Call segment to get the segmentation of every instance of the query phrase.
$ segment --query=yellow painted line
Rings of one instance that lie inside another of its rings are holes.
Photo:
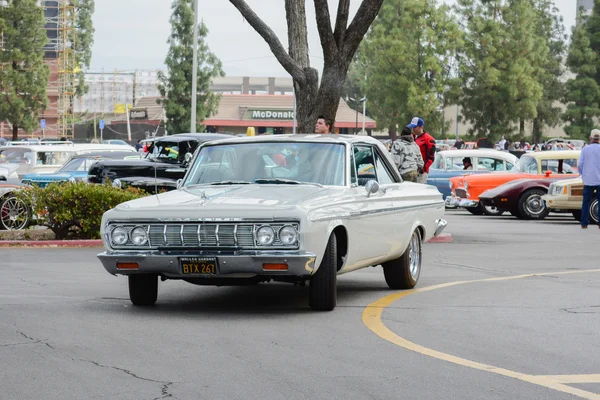
[[[415,352],[447,362],[474,369],[489,372],[523,381],[591,400],[600,400],[600,395],[595,393],[568,386],[564,383],[595,383],[597,378],[600,382],[600,374],[582,375],[530,375],[462,358],[419,345],[399,336],[390,330],[382,321],[382,314],[384,310],[396,301],[411,294],[430,291],[464,284],[475,283],[504,281],[541,276],[554,276],[587,273],[600,272],[600,268],[592,270],[581,270],[518,275],[513,276],[481,279],[477,280],[452,282],[395,293],[382,298],[368,305],[363,312],[362,321],[369,329],[380,337],[394,344]]]

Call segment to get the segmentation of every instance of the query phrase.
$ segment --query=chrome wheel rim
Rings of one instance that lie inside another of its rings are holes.
[[[29,218],[27,210],[23,202],[14,197],[12,197],[5,200],[0,207],[0,222],[3,228],[9,230],[14,230],[23,229],[27,224]]]
[[[410,263],[410,273],[413,280],[417,281],[419,277],[420,273],[421,261],[421,246],[419,234],[416,230],[411,237],[409,253]]]
[[[598,201],[596,200],[592,202],[590,206],[590,217],[596,222],[594,223],[598,223],[599,213]]]
[[[542,214],[545,209],[545,205],[541,195],[537,194],[533,194],[528,197],[525,204],[525,208],[528,214],[533,215],[537,215]]]

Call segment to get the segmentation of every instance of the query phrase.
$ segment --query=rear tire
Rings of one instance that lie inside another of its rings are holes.
[[[518,201],[518,206],[519,214],[522,219],[533,220],[543,220],[548,215],[550,210],[546,207],[545,203],[541,198],[548,193],[540,189],[529,189],[521,195]]]
[[[398,258],[394,260],[386,262],[382,264],[386,282],[390,289],[411,289],[415,287],[420,276],[422,256],[422,241],[420,232],[418,229],[413,232],[408,246],[404,253]]]
[[[597,200],[593,200],[590,205],[589,216],[590,214],[590,221],[594,224],[598,224],[599,216],[598,217],[599,211],[598,204]]]
[[[133,274],[128,276],[130,301],[136,306],[151,306],[155,304],[157,300],[158,288],[158,276],[153,274]]]
[[[325,251],[323,259],[316,273],[310,277],[309,294],[309,305],[313,310],[324,311],[331,311],[336,307],[337,299],[337,242],[335,233],[332,233]]]

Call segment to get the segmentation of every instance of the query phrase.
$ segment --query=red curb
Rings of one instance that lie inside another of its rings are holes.
[[[102,247],[103,245],[102,240],[47,240],[43,241],[27,240],[15,240],[13,241],[0,241],[0,247]]]
[[[448,233],[449,234],[440,234],[439,236],[435,237],[434,237],[425,243],[452,243],[453,241],[453,239],[452,234]]]

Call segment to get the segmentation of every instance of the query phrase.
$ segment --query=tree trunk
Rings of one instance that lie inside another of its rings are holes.
[[[532,139],[532,145],[536,144],[541,142],[541,128],[539,118],[538,120],[537,118],[533,120]]]
[[[395,128],[389,128],[388,131],[388,133],[392,141],[396,141],[397,139],[397,129]]]
[[[525,121],[524,119],[520,119],[519,126],[519,135],[522,137],[524,137],[525,133]]]
[[[12,135],[12,141],[18,141],[18,135],[19,127],[15,124],[13,124]]]
[[[333,120],[335,125],[335,118],[343,90],[344,80],[340,80],[340,76],[346,76],[348,68],[341,59],[338,63],[326,65],[324,69],[322,78],[316,99],[312,104],[312,109],[308,119],[314,123],[319,115],[322,115],[326,118]],[[331,126],[331,132],[334,133],[334,126]]]
[[[318,113],[313,116],[315,109],[315,99],[317,99],[319,86],[318,73],[316,69],[312,68],[305,68],[305,74],[306,80],[303,85],[295,81],[294,85],[296,93],[297,121],[298,125],[297,129],[297,133],[315,133],[316,118],[321,114]]]

